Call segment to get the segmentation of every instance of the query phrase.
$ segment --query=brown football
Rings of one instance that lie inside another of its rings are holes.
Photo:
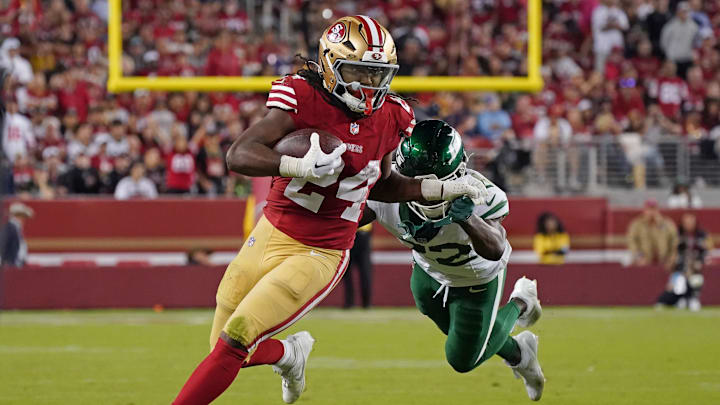
[[[287,135],[275,144],[273,149],[281,154],[300,158],[306,154],[310,147],[310,137],[313,132],[318,132],[320,147],[324,153],[329,153],[342,144],[341,140],[332,134],[326,131],[309,128],[294,131]]]

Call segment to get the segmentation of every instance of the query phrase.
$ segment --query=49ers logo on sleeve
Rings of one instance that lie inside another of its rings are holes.
[[[338,22],[329,29],[326,36],[328,41],[335,43],[339,43],[344,39],[346,31],[345,27],[343,23]]]

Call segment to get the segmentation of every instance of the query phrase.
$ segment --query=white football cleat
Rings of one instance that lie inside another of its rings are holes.
[[[305,388],[305,369],[309,355],[313,347],[315,341],[308,331],[302,331],[287,337],[282,341],[286,351],[292,351],[292,353],[286,353],[278,364],[273,366],[273,370],[282,377],[282,396],[284,402],[290,404],[295,402],[303,392]],[[289,364],[279,365],[286,357]]]
[[[521,353],[521,362],[515,366],[510,366],[516,378],[522,378],[529,398],[534,401],[539,401],[543,392],[545,380],[541,367],[538,360],[538,337],[529,331],[524,331],[513,337],[519,345]]]
[[[524,328],[529,327],[536,323],[542,314],[542,309],[538,298],[537,287],[537,280],[532,281],[523,276],[523,277],[517,280],[508,302],[514,298],[516,298],[522,301],[526,304],[526,308],[517,320],[517,324]]]

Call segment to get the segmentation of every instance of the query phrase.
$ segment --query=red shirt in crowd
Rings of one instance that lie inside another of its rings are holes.
[[[85,83],[81,81],[77,81],[74,87],[60,89],[58,92],[58,99],[63,111],[67,111],[72,108],[76,110],[78,117],[81,122],[85,121],[87,117],[88,107],[90,100]]]
[[[688,99],[688,88],[686,82],[682,79],[678,77],[662,77],[651,81],[648,89],[648,93],[652,98],[656,99],[661,110],[666,117],[675,119],[679,116],[683,102]]]
[[[242,75],[242,70],[241,61],[235,53],[234,49],[232,47],[225,50],[215,48],[209,53],[205,70],[205,74],[209,76],[238,76]]]
[[[638,77],[642,80],[647,80],[656,77],[658,72],[660,68],[660,63],[658,59],[652,56],[647,57],[636,57],[631,60],[632,65],[638,73]]]
[[[624,119],[632,110],[636,110],[644,115],[645,113],[645,107],[643,98],[641,92],[634,88],[632,89],[622,89],[618,91],[613,101],[613,115],[619,120]]]
[[[167,166],[166,185],[168,189],[172,189],[189,191],[191,188],[195,180],[195,157],[189,151],[181,152],[172,151],[169,155],[168,154],[166,168]]]

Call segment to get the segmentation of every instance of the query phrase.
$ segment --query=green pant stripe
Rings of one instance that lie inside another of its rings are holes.
[[[476,363],[480,362],[480,361],[485,353],[493,328],[495,322],[500,301],[503,293],[504,286],[505,270],[499,272],[497,276],[498,282],[494,304],[488,331],[486,332],[486,336],[481,350],[477,358]]]

